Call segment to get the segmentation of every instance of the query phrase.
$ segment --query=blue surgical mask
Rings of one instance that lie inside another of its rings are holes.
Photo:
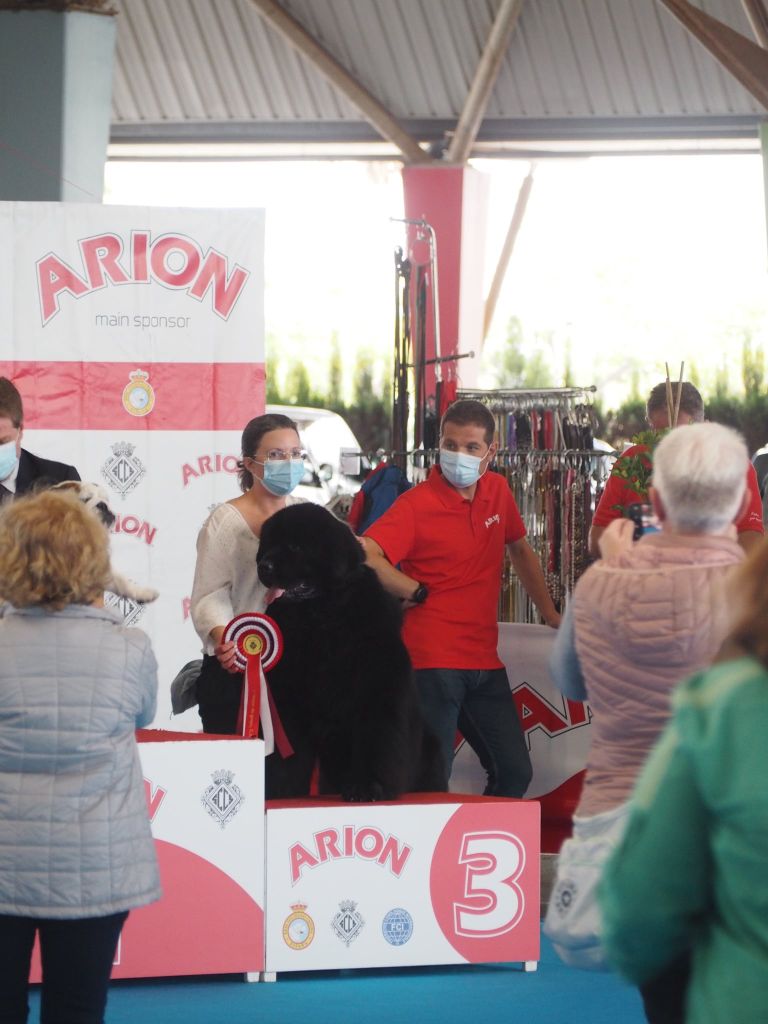
[[[263,463],[264,473],[261,481],[266,489],[275,496],[285,496],[291,493],[301,481],[305,472],[305,466],[303,460],[291,459],[289,460],[268,460]]]
[[[459,489],[465,489],[475,484],[481,476],[480,466],[484,458],[474,456],[440,448],[440,465],[443,475],[450,484]]]
[[[0,480],[6,479],[14,470],[18,461],[16,441],[11,441],[0,445]]]

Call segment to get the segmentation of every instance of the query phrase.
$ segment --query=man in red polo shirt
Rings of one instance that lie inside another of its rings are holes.
[[[648,501],[631,489],[626,480],[616,476],[610,476],[594,513],[589,540],[590,554],[596,558],[600,556],[599,540],[606,527],[614,520],[622,517],[629,504]],[[747,473],[747,488],[748,504],[735,523],[740,545],[747,552],[760,541],[764,534],[763,509],[758,480],[754,467],[750,463]],[[677,389],[681,389],[677,426],[704,421],[704,403],[701,395],[691,383],[671,384],[673,400],[677,402]],[[666,382],[661,382],[651,390],[646,406],[646,417],[651,428],[660,431],[670,427],[667,405]],[[648,450],[644,445],[633,445],[625,450],[619,458],[624,459]]]
[[[532,778],[530,759],[503,664],[497,654],[497,609],[506,544],[516,573],[547,623],[555,628],[561,619],[549,595],[540,563],[526,539],[526,531],[505,477],[487,470],[497,450],[494,417],[483,403],[463,399],[451,405],[442,418],[440,437],[440,466],[433,468],[427,480],[403,494],[368,530],[363,539],[368,561],[390,592],[407,602],[403,633],[414,667],[425,721],[440,741],[448,776],[451,770],[457,726],[477,754],[488,775],[486,794],[521,797]]]

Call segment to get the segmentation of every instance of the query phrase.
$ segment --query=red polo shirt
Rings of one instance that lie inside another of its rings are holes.
[[[625,509],[630,504],[646,501],[628,486],[627,482],[620,477],[610,476],[595,511],[592,522],[594,526],[605,527],[615,519],[622,517],[622,509],[614,507],[618,505]],[[750,498],[749,504],[743,515],[736,522],[737,532],[754,531],[764,533],[762,505],[758,481],[754,466],[750,463],[747,470],[747,486]],[[648,450],[645,445],[632,445],[619,458],[626,458]]]
[[[409,576],[429,586],[429,596],[425,603],[407,610],[402,634],[415,668],[456,668],[487,669],[504,667],[497,654],[498,631],[497,612],[505,545],[525,536],[526,530],[505,477],[488,471],[479,480],[472,501],[467,501],[444,479],[438,466],[433,468],[427,480],[406,492],[365,533],[380,546],[390,562]]]

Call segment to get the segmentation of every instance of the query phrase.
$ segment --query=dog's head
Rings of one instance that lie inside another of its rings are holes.
[[[108,495],[105,489],[97,484],[84,481],[65,481],[50,488],[65,491],[74,495],[96,515],[98,516],[107,529],[111,528],[115,521],[116,517],[109,507],[108,500]]]
[[[257,560],[259,578],[265,586],[284,590],[287,597],[306,597],[338,587],[357,574],[365,558],[363,550],[350,528],[322,507],[308,502],[286,507],[273,515],[262,525]]]

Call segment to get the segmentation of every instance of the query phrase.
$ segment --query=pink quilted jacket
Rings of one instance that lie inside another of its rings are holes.
[[[576,648],[592,711],[593,736],[583,793],[576,814],[584,817],[614,808],[630,796],[638,773],[668,719],[670,690],[679,682],[711,662],[727,632],[728,624],[723,583],[726,575],[744,556],[737,542],[722,536],[683,536],[662,532],[645,536],[627,552],[592,565],[575,587],[573,608]]]

